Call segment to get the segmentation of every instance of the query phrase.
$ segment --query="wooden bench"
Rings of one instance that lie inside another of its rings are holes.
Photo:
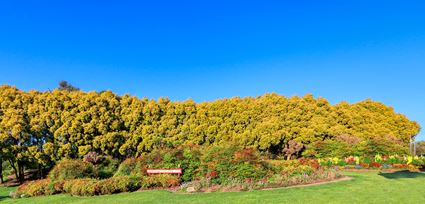
[[[155,169],[151,168],[146,170],[146,173],[150,175],[151,174],[178,174],[180,176],[182,174],[182,170],[181,168],[167,169]]]

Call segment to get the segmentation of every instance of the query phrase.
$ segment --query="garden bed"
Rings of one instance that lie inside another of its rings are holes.
[[[420,172],[420,170],[418,169],[343,169],[339,171],[346,172],[380,172],[391,173],[400,171],[407,170],[411,172]]]
[[[255,182],[251,181],[247,182],[236,181],[220,185],[214,184],[209,181],[196,181],[185,184],[183,184],[178,192],[188,193],[207,192],[234,192],[256,190],[292,187],[306,185],[319,184],[328,182],[337,181],[341,179],[347,179],[343,175],[336,171],[332,169],[323,169],[313,172],[315,173],[307,174],[285,175],[275,175],[272,177],[263,179]]]
[[[352,180],[353,178],[354,177],[342,176],[340,178],[332,180],[321,181],[313,182],[315,183],[303,184],[297,185],[284,187],[268,188],[261,189],[263,190],[267,190],[284,189],[295,188],[304,187],[313,186],[322,185],[326,184],[339,182]]]
[[[287,160],[270,160],[255,149],[243,149],[231,146],[227,147],[218,146],[206,147],[187,146],[179,148],[155,150],[138,158],[129,158],[120,163],[110,158],[97,155],[95,153],[87,154],[83,160],[65,160],[58,162],[50,172],[48,178],[29,182],[20,186],[12,196],[17,198],[58,194],[69,194],[75,196],[91,196],[129,192],[140,190],[162,189],[177,192],[203,192],[226,191],[242,191],[257,190],[267,188],[283,187],[334,180],[341,177],[337,170],[324,166],[320,166],[317,160],[311,159]],[[183,170],[180,176],[165,174],[148,175],[147,170],[151,168],[158,169],[180,168]]]
[[[398,156],[385,156],[377,155],[373,157],[350,156],[342,159],[336,157],[324,159],[303,158],[296,160],[284,160],[280,158],[274,160],[254,149],[243,149],[231,146],[212,146],[208,147],[188,146],[183,146],[178,148],[162,149],[155,150],[135,158],[128,158],[121,162],[111,158],[91,153],[86,155],[83,160],[65,160],[58,162],[50,172],[48,178],[29,182],[20,186],[12,196],[17,198],[57,194],[69,194],[75,196],[92,196],[144,190],[160,189],[178,193],[213,192],[219,191],[224,192],[245,191],[291,187],[309,185],[317,185],[328,182],[343,180],[344,178],[340,171],[369,172],[393,172],[403,170],[418,171],[425,161],[424,157]],[[147,169],[176,169],[181,169],[181,175],[159,174],[148,174]]]

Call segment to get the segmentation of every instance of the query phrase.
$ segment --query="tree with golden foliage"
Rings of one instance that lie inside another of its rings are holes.
[[[45,168],[64,158],[80,158],[91,151],[121,159],[139,155],[160,148],[192,144],[199,145],[234,145],[256,149],[274,154],[283,154],[290,158],[296,156],[326,156],[344,154],[364,155],[378,153],[402,153],[407,151],[410,137],[417,135],[420,129],[419,124],[409,120],[406,116],[394,112],[392,108],[369,99],[358,103],[350,104],[345,101],[332,106],[325,98],[315,98],[311,95],[288,98],[274,93],[256,97],[237,97],[200,103],[190,100],[179,102],[173,102],[166,98],[155,100],[141,99],[129,95],[119,96],[110,91],[94,92],[84,92],[75,88],[71,89],[62,88],[44,92],[33,91],[25,92],[4,84],[0,89],[0,161],[8,161],[15,170],[17,178],[22,180],[24,168],[38,168],[41,176]]]

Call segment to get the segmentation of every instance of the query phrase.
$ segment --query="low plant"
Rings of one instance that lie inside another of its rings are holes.
[[[180,184],[180,180],[177,176],[166,174],[156,174],[154,175],[150,175],[143,178],[141,183],[141,187],[145,189],[150,188],[160,187],[161,188],[165,188],[177,186]]]
[[[142,179],[139,177],[119,176],[117,177],[112,177],[107,179],[101,180],[97,182],[95,187],[97,195],[114,194],[112,193],[129,192],[134,191],[140,188],[141,187]]]
[[[96,178],[97,177],[101,179],[104,179],[112,177],[116,172],[120,164],[118,160],[111,157],[104,157],[100,162],[95,165],[94,166],[96,174]]]
[[[51,184],[51,180],[49,179],[40,179],[42,180],[37,180],[28,182],[24,184],[17,188],[16,193],[22,197],[29,197],[47,195],[51,195],[57,193],[55,189]]]
[[[96,186],[99,180],[95,179],[89,179],[85,178],[83,179],[78,179],[68,180],[64,182],[63,188],[64,192],[72,195],[83,196],[89,196],[96,195]]]
[[[49,178],[54,181],[67,180],[71,179],[86,178],[90,178],[95,176],[95,172],[93,164],[89,162],[78,160],[64,160],[59,162],[58,162],[54,167],[49,173]]]
[[[115,176],[130,176],[141,177],[146,174],[145,171],[146,168],[143,159],[140,157],[136,157],[138,158],[132,157],[134,158],[129,158],[123,161],[119,166],[117,170],[114,175]]]

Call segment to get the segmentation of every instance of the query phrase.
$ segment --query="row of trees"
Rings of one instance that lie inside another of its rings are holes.
[[[277,94],[267,94],[259,97],[233,98],[200,103],[189,100],[182,102],[173,102],[166,98],[156,100],[141,99],[129,95],[119,96],[110,91],[96,92],[84,92],[66,84],[52,91],[43,92],[33,91],[25,92],[14,87],[5,85],[0,86],[0,162],[8,161],[16,173],[17,178],[23,180],[24,167],[42,169],[51,166],[54,162],[64,158],[77,158],[93,151],[121,159],[142,154],[157,148],[191,144],[199,145],[222,144],[233,144],[245,147],[253,147],[262,151],[286,155],[289,159],[295,155],[320,155],[333,147],[329,141],[338,141],[350,148],[352,143],[359,144],[370,144],[370,141],[385,141],[395,145],[403,151],[407,150],[410,137],[417,135],[420,129],[418,123],[408,120],[404,115],[395,113],[393,109],[381,103],[368,100],[353,104],[344,102],[334,105],[322,98],[315,98],[311,95],[287,98]]]

